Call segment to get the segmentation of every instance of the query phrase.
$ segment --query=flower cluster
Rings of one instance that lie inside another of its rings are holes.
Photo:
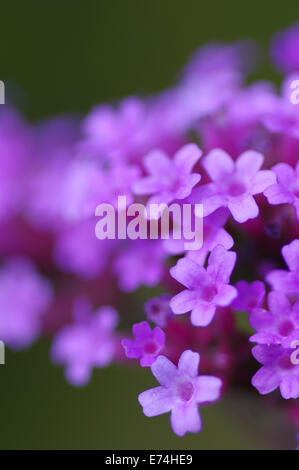
[[[269,81],[246,84],[246,77],[253,71],[255,46],[247,41],[230,45],[219,43],[204,46],[193,56],[172,88],[150,97],[128,97],[117,105],[101,104],[80,120],[71,116],[54,118],[35,125],[28,124],[16,111],[5,105],[0,112],[0,339],[16,350],[27,347],[40,336],[52,335],[51,360],[65,366],[66,379],[73,385],[82,386],[90,380],[92,369],[99,369],[114,361],[149,367],[160,385],[138,395],[144,414],[151,417],[170,411],[172,429],[178,436],[202,430],[198,406],[218,400],[222,394],[233,388],[250,389],[253,396],[270,394],[276,389],[277,402],[298,427],[298,405],[299,389],[299,106],[291,103],[290,79],[299,74],[299,26],[295,25],[273,39],[271,54],[274,64],[284,75],[280,94]],[[125,239],[126,227],[118,226],[118,238],[100,240],[95,237],[96,206],[107,202],[117,209],[120,220],[132,202],[147,204],[192,204],[196,213],[199,203],[203,208],[203,245],[197,250],[186,252],[183,239]],[[133,310],[133,337],[129,337],[131,322],[125,297],[141,288],[138,295],[144,299],[144,309]],[[119,196],[126,196],[122,208],[117,205]],[[120,316],[124,330],[116,329]],[[198,377],[199,358],[203,375]],[[244,318],[247,328],[239,327]]]

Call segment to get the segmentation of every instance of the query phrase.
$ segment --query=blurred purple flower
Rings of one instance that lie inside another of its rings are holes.
[[[11,258],[5,262],[0,271],[0,340],[15,349],[21,349],[30,346],[38,337],[42,331],[42,317],[46,310],[49,306],[52,298],[52,290],[49,283],[41,276],[37,272],[34,265],[30,260],[23,258]]]
[[[107,366],[112,361],[115,351],[116,341],[114,335],[114,330],[118,322],[118,315],[114,308],[107,306],[100,307],[93,315],[91,312],[91,307],[89,303],[86,299],[79,298],[75,303],[74,308],[74,323],[66,326],[59,330],[54,338],[51,351],[51,358],[56,364],[66,364],[65,375],[70,383],[77,386],[82,386],[88,383],[90,379],[93,367],[100,368]]]
[[[135,290],[142,285],[149,287],[155,286],[162,278],[165,270],[164,263],[167,256],[160,240],[139,240],[129,241],[123,245],[122,250],[116,256],[113,267],[114,273],[118,277],[120,289],[127,293]]]
[[[264,194],[270,204],[276,205],[279,204],[292,204],[296,211],[297,217],[299,220],[299,162],[298,162],[295,170],[289,165],[285,163],[280,163],[274,166],[272,169],[275,173],[277,177],[277,183],[270,186],[265,190]]]
[[[296,23],[290,27],[282,32],[278,33],[274,38],[272,42],[271,49],[271,53],[272,59],[275,64],[280,71],[284,73],[287,73],[295,71],[299,71],[299,23]]]

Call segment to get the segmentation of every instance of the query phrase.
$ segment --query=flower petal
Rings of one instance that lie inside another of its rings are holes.
[[[194,433],[198,433],[201,429],[201,421],[198,408],[195,404],[189,405],[180,404],[174,407],[171,413],[171,425],[174,432],[176,434],[179,436],[183,436],[188,432]]]
[[[250,193],[253,195],[261,193],[266,190],[269,186],[273,185],[276,181],[276,177],[275,173],[269,170],[262,170],[264,171],[260,171],[254,175],[251,181],[249,189]]]
[[[210,324],[213,319],[214,315],[215,315],[216,309],[215,305],[210,303],[210,304],[206,302],[201,302],[203,303],[197,303],[196,307],[192,310],[191,315],[191,323],[195,326],[206,326]]]
[[[245,197],[236,197],[231,199],[228,204],[228,207],[232,214],[232,215],[237,222],[242,223],[246,222],[247,220],[256,218],[259,214],[259,210],[257,205],[253,197],[249,195]]]
[[[185,350],[180,357],[178,364],[178,368],[181,372],[185,372],[191,377],[196,377],[198,374],[198,369],[199,365],[200,357],[199,353],[191,351],[192,350]]]
[[[222,180],[223,176],[234,171],[235,166],[234,162],[230,156],[224,151],[220,149],[214,149],[203,159],[202,163],[206,171],[210,177],[213,181],[217,181]]]
[[[264,157],[262,154],[255,151],[250,150],[241,154],[238,158],[236,162],[236,166],[237,170],[243,173],[246,177],[254,175],[262,167],[264,159]]]
[[[174,159],[175,166],[180,170],[180,172],[186,173],[190,173],[193,167],[202,155],[202,151],[200,150],[196,144],[188,144],[183,147],[175,154]]]
[[[222,381],[220,378],[212,376],[201,376],[196,379],[197,390],[196,395],[196,399],[197,403],[210,402],[217,401],[220,397],[221,393]]]
[[[151,370],[153,374],[157,380],[160,384],[166,387],[168,387],[173,383],[174,379],[177,374],[177,369],[175,365],[168,359],[164,356],[160,355],[162,356],[159,356],[151,367]]]
[[[157,388],[150,389],[143,392],[138,396],[138,400],[143,408],[143,412],[147,417],[151,417],[160,415],[168,412],[171,410],[172,402],[172,391],[164,387],[155,387]]]

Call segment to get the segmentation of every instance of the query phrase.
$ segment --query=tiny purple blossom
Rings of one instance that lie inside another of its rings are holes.
[[[282,255],[290,271],[282,270],[273,270],[268,273],[265,280],[269,283],[273,290],[276,290],[284,293],[294,298],[294,299],[298,299],[299,293],[299,239],[292,241],[289,245],[285,245],[282,249]]]
[[[253,196],[262,192],[269,186],[275,183],[276,179],[275,173],[269,170],[260,171],[264,160],[263,154],[253,151],[247,151],[241,154],[235,162],[227,153],[220,149],[213,149],[202,161],[203,166],[213,182],[203,186],[198,189],[198,195],[203,205],[204,217],[210,214],[220,207],[227,207],[236,221],[242,223],[257,217],[259,213],[259,209]]]
[[[295,170],[289,165],[285,163],[280,163],[274,166],[272,169],[275,173],[277,177],[277,183],[270,186],[265,190],[264,194],[270,204],[274,205],[285,204],[292,204],[296,211],[297,217],[299,220],[299,162],[298,162]]]
[[[292,307],[288,299],[283,293],[277,292],[271,292],[268,297],[268,301],[269,311],[259,308],[254,309],[251,313],[249,319],[250,325],[258,332],[252,336],[251,335],[250,341],[262,344],[283,344],[284,342],[288,342],[288,337],[297,329],[299,329],[299,300]]]
[[[31,345],[38,337],[42,331],[42,317],[46,310],[49,306],[52,299],[52,290],[50,284],[36,270],[35,266],[28,258],[11,258],[5,262],[0,271],[0,339],[14,349],[22,349]]]
[[[161,327],[166,327],[168,320],[174,315],[170,307],[170,302],[171,296],[167,294],[164,294],[159,297],[152,298],[145,302],[144,307],[145,312],[148,320],[152,322]]]
[[[293,364],[291,359],[295,349],[285,348],[281,345],[274,344],[270,345],[259,344],[253,348],[252,352],[255,359],[263,365],[252,378],[252,384],[262,395],[270,393],[280,386],[281,395],[284,399],[297,398],[299,397],[299,364]],[[299,330],[298,332],[298,339],[299,337]]]
[[[125,350],[126,356],[129,358],[140,358],[140,363],[141,367],[148,367],[152,365],[161,351],[164,347],[165,343],[165,334],[161,328],[156,327],[151,331],[150,325],[145,321],[138,323],[134,324],[132,329],[135,340],[123,339],[121,343]]]
[[[201,175],[195,173],[191,173],[192,168],[202,155],[200,149],[194,144],[188,144],[181,148],[175,155],[172,160],[163,152],[159,150],[154,150],[144,157],[144,163],[149,176],[140,179],[134,182],[132,188],[134,193],[140,195],[153,195],[149,200],[147,206],[151,204],[168,204],[177,199],[184,199],[189,196],[193,188],[201,180]]]
[[[220,397],[222,382],[218,377],[210,376],[198,376],[198,369],[200,358],[198,353],[187,350],[182,353],[177,367],[168,359],[164,356],[159,356],[151,367],[152,373],[161,385],[155,388],[145,391],[139,395],[138,399],[146,416],[151,417],[171,412],[171,426],[175,434],[182,436],[188,432],[195,433],[200,432],[202,426],[198,406],[199,404],[217,401]]]
[[[265,286],[263,282],[259,281],[254,281],[251,285],[246,281],[238,281],[235,286],[238,292],[238,296],[234,299],[231,305],[231,309],[242,311],[249,311],[249,312],[253,309],[261,306],[263,302],[265,295]]]
[[[52,358],[55,363],[66,365],[65,376],[70,383],[77,386],[82,386],[88,383],[90,379],[93,366],[100,368],[107,366],[112,361],[115,350],[115,346],[114,329],[118,322],[118,315],[114,308],[108,306],[104,306],[99,309],[92,315],[91,312],[91,307],[88,302],[78,299],[74,307],[74,323],[63,328],[58,332],[54,338],[51,353]]]
[[[195,326],[206,326],[210,324],[215,314],[217,306],[228,306],[236,296],[237,292],[236,288],[229,284],[230,277],[236,262],[236,252],[227,251],[223,246],[218,245],[209,256],[207,269],[197,263],[193,260],[187,257],[180,259],[176,265],[170,269],[171,276],[187,288],[172,298],[170,305],[175,314],[183,314],[191,311],[191,323]]]

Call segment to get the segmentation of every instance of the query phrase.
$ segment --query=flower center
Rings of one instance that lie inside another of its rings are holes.
[[[157,349],[157,345],[152,341],[147,342],[144,346],[144,352],[147,354],[153,354],[155,353]]]
[[[217,294],[217,290],[215,286],[214,285],[210,285],[208,286],[204,286],[201,291],[201,295],[202,299],[208,302],[212,301],[216,295]]]
[[[185,402],[188,402],[192,397],[194,392],[194,388],[193,384],[189,381],[185,381],[185,382],[180,383],[178,387],[178,395],[181,400]]]
[[[239,196],[245,193],[246,192],[246,188],[244,184],[238,181],[233,181],[229,184],[228,188],[228,192],[230,196],[235,197]]]
[[[280,324],[278,330],[280,335],[285,337],[287,336],[293,331],[294,327],[291,321],[287,320],[286,320]]]

